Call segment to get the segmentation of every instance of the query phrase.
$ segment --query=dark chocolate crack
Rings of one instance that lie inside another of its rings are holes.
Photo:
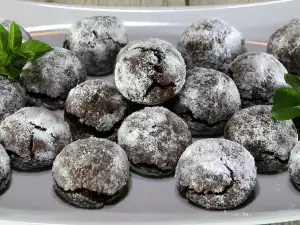
[[[45,94],[30,92],[27,91],[27,95],[29,98],[30,101],[30,98],[35,99],[37,99],[39,101],[43,102],[43,103],[51,106],[52,105],[59,105],[56,107],[63,108],[62,104],[64,103],[66,98],[61,96],[54,98],[49,96]],[[30,106],[35,105],[32,102],[28,101],[27,104],[28,105]]]
[[[70,46],[68,40],[65,40],[63,43],[63,48],[70,50]]]
[[[109,40],[119,47],[119,48],[123,48],[126,44],[123,44],[115,40],[110,36],[107,34],[106,35],[108,40]]]
[[[288,158],[284,160],[277,156],[276,156],[274,152],[267,151],[263,151],[259,153],[262,155],[266,155],[270,156],[274,159],[283,164],[287,164],[289,160],[289,158]],[[260,162],[262,162],[266,160],[262,158],[257,158],[256,156],[255,161]]]
[[[162,169],[160,168],[156,165],[144,163],[138,163],[134,164],[131,162],[130,162],[132,170],[133,170],[139,173],[143,174],[147,176],[157,177],[158,176],[166,176],[170,175],[174,173],[174,170],[170,169]]]
[[[92,32],[95,38],[98,39],[98,36],[96,31],[94,30],[92,30]]]
[[[227,122],[227,120],[222,120],[215,123],[209,123],[206,121],[201,119],[195,118],[193,113],[191,111],[187,111],[187,112],[181,114],[180,116],[185,119],[188,120],[199,123],[204,124],[209,127],[214,127],[220,124],[221,123]]]
[[[29,148],[28,148],[30,155],[31,160],[34,156],[33,148],[34,140],[34,135],[35,134],[31,133],[30,138]]]
[[[80,122],[80,118],[74,115],[69,113],[66,111],[64,111],[64,116],[67,122],[71,123],[71,127],[72,126],[75,128],[73,129],[79,130],[84,133],[87,133],[93,136],[98,137],[109,137],[113,135],[118,130],[120,126],[122,121],[120,121],[114,124],[114,126],[108,131],[100,131],[95,128],[96,127],[90,126]]]
[[[45,131],[48,129],[41,126],[37,125],[32,122],[29,122],[29,124],[34,126],[34,128],[39,130],[41,131]]]

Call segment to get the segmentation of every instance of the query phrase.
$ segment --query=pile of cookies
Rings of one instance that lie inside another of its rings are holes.
[[[289,167],[294,182],[300,186],[300,148],[297,130],[292,120],[276,121],[271,116],[274,91],[278,88],[287,86],[283,75],[289,71],[300,75],[299,62],[300,42],[294,43],[300,36],[300,20],[295,20],[277,31],[271,37],[267,53],[246,52],[244,36],[238,30],[228,23],[218,18],[204,19],[192,24],[181,36],[177,48],[168,42],[157,38],[128,41],[126,31],[121,21],[117,17],[99,16],[86,18],[76,23],[67,31],[63,48],[57,48],[36,60],[28,62],[24,67],[19,82],[0,77],[0,189],[5,189],[10,179],[10,166],[18,170],[35,170],[51,166],[55,192],[67,202],[81,208],[100,208],[125,196],[130,183],[130,170],[145,177],[166,177],[175,175],[179,192],[191,202],[208,209],[230,209],[238,207],[247,200],[255,188],[257,173],[275,173],[284,171]],[[87,80],[87,76],[102,76],[114,73],[114,85],[99,78]],[[204,139],[192,143],[192,137],[201,137]],[[63,119],[56,110],[64,110]],[[31,38],[24,30],[24,38]],[[4,19],[5,23],[9,29],[10,22]]]

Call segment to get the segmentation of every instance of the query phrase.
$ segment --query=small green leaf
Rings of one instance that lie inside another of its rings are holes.
[[[19,79],[20,73],[21,75],[21,70],[17,68],[7,68],[9,74],[8,77],[10,79]]]
[[[10,57],[5,51],[1,50],[0,51],[0,67],[7,67],[5,66],[9,65],[10,61]]]
[[[48,52],[52,50],[51,46],[47,44],[37,40],[31,40],[24,42],[21,46],[20,51],[19,53],[28,59],[33,60],[38,58]]]
[[[0,67],[0,74],[3,75],[7,76],[8,77],[9,76],[9,72],[6,68]]]
[[[10,27],[10,47],[13,52],[18,52],[22,44],[22,34],[20,29],[18,25],[13,21]]]
[[[24,56],[15,54],[12,59],[11,62],[11,66],[17,68],[22,69],[27,62],[28,61]]]
[[[0,24],[0,49],[8,53],[9,53],[9,35],[10,35],[8,31]]]
[[[281,120],[288,120],[300,116],[300,93],[295,90],[291,88],[280,88],[275,91],[274,98],[274,104],[272,108],[272,116],[274,119]]]
[[[285,74],[285,81],[290,85],[297,91],[300,91],[300,76],[289,74]]]

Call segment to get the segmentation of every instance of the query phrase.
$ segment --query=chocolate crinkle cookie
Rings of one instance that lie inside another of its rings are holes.
[[[78,140],[66,146],[56,158],[53,164],[52,173],[56,193],[63,199],[69,203],[82,208],[100,208],[105,205],[118,200],[126,194],[129,182],[129,163],[125,152],[120,146],[113,142],[108,140],[91,137],[92,138]]]
[[[254,159],[248,151],[244,147],[237,143],[223,139],[204,139],[196,142],[187,148],[180,158],[176,170],[176,176],[177,186],[181,194],[190,201],[199,206],[209,209],[231,209],[237,207],[247,200],[255,188],[256,180],[256,169]]]
[[[207,19],[203,19],[191,25],[182,35],[178,45],[178,48],[185,60],[188,69],[196,67],[201,67],[210,68],[224,72],[226,72],[230,63],[238,56],[246,52],[244,38],[238,30],[230,24],[218,18],[211,18]]]
[[[113,72],[114,67],[117,55],[119,53],[120,49],[124,47],[128,42],[126,31],[122,22],[118,18],[110,16],[96,16],[94,17],[89,17],[75,23],[69,30],[66,35],[66,39],[64,43],[64,47],[71,50],[77,54],[85,65],[89,76],[95,76],[104,75]]]
[[[71,51],[61,48],[55,48],[36,60],[28,62],[24,67],[20,76],[20,81],[25,87],[27,91],[27,100],[29,106],[42,106],[49,109],[59,109],[64,107],[65,100],[70,90],[77,85],[86,80],[86,72],[85,68],[78,57]]]
[[[300,75],[300,19],[294,19],[287,24],[276,31],[270,38],[267,48],[267,52],[273,55],[285,66],[289,73]]]
[[[176,165],[181,154],[192,142],[191,134],[188,127],[182,119],[167,109],[160,107],[146,107],[146,108],[132,114],[125,119],[118,132],[118,143],[125,151],[127,153],[132,170],[143,175],[155,177],[159,177],[168,176],[174,173]]]
[[[255,105],[273,104],[273,96],[276,89],[283,87],[287,87],[288,85],[285,81],[284,76],[287,72],[286,68],[273,56],[269,54],[265,53],[254,52],[250,52],[237,57],[232,63],[228,72],[233,79],[237,86],[241,95],[242,105],[243,108],[249,107]]]
[[[34,107],[26,107],[7,117],[0,125],[0,142],[10,156],[12,167],[22,170],[38,169],[52,165],[53,162],[57,154],[68,144],[72,141],[71,134],[68,124],[62,119],[57,116],[47,109]]]
[[[127,99],[136,103],[148,105],[156,105],[172,98],[177,94],[178,94],[184,84],[186,75],[186,70],[184,61],[180,53],[176,49],[176,48],[166,41],[155,38],[149,38],[132,42],[125,47],[123,51],[119,54],[115,69],[115,83],[120,93]]]
[[[186,82],[181,92],[174,99],[170,104],[172,109],[180,116],[183,118],[188,125],[193,135],[198,136],[219,135],[223,134],[227,120],[231,118],[235,112],[239,111],[241,105],[240,96],[237,88],[232,79],[223,73],[212,69],[200,68],[195,68],[187,71],[187,75]]]
[[[125,117],[127,112],[127,102],[114,86],[105,81],[98,79],[96,80],[89,80],[79,85],[71,90],[66,101],[65,108],[65,120],[69,123],[74,140],[76,140],[93,136],[105,138],[115,141],[116,139],[116,133],[122,121]]]
[[[298,140],[298,135],[294,123],[290,120],[282,121],[274,120],[271,115],[272,106],[264,105],[260,105],[254,106],[242,110],[235,114],[228,122],[225,128],[224,138],[234,141],[244,146],[254,157],[258,171],[262,173],[279,172],[286,170],[288,164],[290,153],[293,148],[296,144]]]
[[[1,192],[6,189],[8,185],[11,178],[11,174],[10,159],[7,153],[3,147],[4,146],[0,145],[0,192]]]
[[[18,110],[24,107],[26,102],[25,93],[25,89],[17,82],[8,79],[3,76],[0,75],[0,123],[1,123],[3,119],[12,114]]]
[[[32,38],[28,32],[21,26],[19,24],[20,31],[21,29],[22,37],[22,42],[24,42],[32,39]],[[0,19],[0,23],[5,29],[9,31],[10,29],[10,27],[12,23],[13,22],[7,19],[1,18]]]

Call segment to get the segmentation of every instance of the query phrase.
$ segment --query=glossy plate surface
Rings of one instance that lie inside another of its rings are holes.
[[[76,208],[61,201],[55,194],[52,187],[51,171],[46,171],[31,173],[13,171],[11,184],[8,190],[0,196],[0,225],[33,224],[74,224],[79,225],[102,224],[152,224],[173,225],[182,224],[186,225],[203,224],[259,224],[275,222],[290,221],[300,219],[300,193],[291,184],[288,172],[274,175],[259,175],[254,197],[242,208],[229,211],[210,211],[193,206],[179,196],[175,184],[174,178],[158,179],[147,179],[132,173],[130,192],[125,199],[115,205],[107,206],[99,210],[85,210]],[[178,42],[180,36],[186,27],[198,19],[208,17],[219,17],[230,22],[243,32],[247,40],[247,47],[249,51],[265,51],[265,43],[274,30],[299,15],[300,1],[292,0],[270,2],[257,4],[195,7],[183,8],[146,8],[142,10],[137,8],[104,8],[43,4],[11,0],[5,1],[1,0],[0,5],[0,17],[11,19],[24,26],[37,39],[43,40],[54,46],[62,46],[64,31],[72,23],[86,16],[99,15],[114,15],[123,20],[128,31],[130,40],[146,37],[156,37],[164,39],[174,44]],[[113,78],[111,75],[100,78],[112,82]]]

